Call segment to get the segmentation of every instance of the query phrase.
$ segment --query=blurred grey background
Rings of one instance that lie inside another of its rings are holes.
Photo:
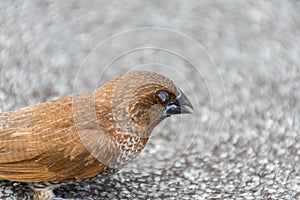
[[[0,0],[0,112],[11,110],[79,93],[91,91],[116,75],[129,70],[142,69],[157,71],[173,79],[191,99],[196,109],[193,115],[169,119],[156,130],[145,150],[135,161],[117,174],[100,180],[92,181],[87,180],[73,185],[69,185],[55,191],[56,195],[61,198],[94,199],[291,199],[300,199],[300,116],[300,1],[292,1],[145,1],[10,1]],[[0,186],[0,199],[30,199],[32,193],[26,184],[6,181],[1,181]],[[138,29],[144,27],[162,27]]]

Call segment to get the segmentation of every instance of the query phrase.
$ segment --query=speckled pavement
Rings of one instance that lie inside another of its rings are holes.
[[[107,51],[97,50],[80,71],[83,61],[95,46],[112,35],[139,27],[162,27],[178,31],[191,37],[203,46],[213,62],[203,52],[193,51],[192,47],[178,40],[172,40],[173,44],[189,56],[192,63],[199,63],[195,66],[202,74],[202,79],[195,74],[191,66],[181,59],[171,59],[170,55],[153,52],[143,52],[137,55],[128,56],[112,65],[99,82],[104,82],[134,66],[156,61],[167,65],[187,78],[189,84],[179,83],[180,87],[191,97],[196,110],[193,115],[168,119],[152,137],[149,144],[136,161],[112,176],[97,180],[88,180],[65,186],[54,191],[58,198],[74,199],[300,199],[300,36],[300,1],[178,1],[170,3],[157,1],[142,2],[138,1],[128,1],[122,3],[118,1],[11,1],[0,0],[0,111],[11,110],[94,89],[98,74],[106,66],[104,60],[116,51],[137,41],[125,39],[117,45],[113,43]],[[32,194],[27,184],[5,181],[0,181],[0,199],[30,199]],[[155,39],[163,45],[167,43],[166,36],[162,34]],[[155,68],[158,72],[165,73],[162,69]]]

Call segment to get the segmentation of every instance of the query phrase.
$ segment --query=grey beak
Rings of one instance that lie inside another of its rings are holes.
[[[169,117],[169,116],[177,114],[187,114],[192,113],[192,112],[194,109],[190,101],[189,100],[182,91],[178,88],[177,89],[179,94],[176,98],[168,104],[164,112],[163,116]]]

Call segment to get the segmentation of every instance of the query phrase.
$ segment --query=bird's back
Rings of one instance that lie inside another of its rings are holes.
[[[30,107],[15,111],[0,113],[0,178],[18,181],[35,182],[49,180],[61,180],[79,177],[85,178],[94,176],[106,167],[97,161],[87,150],[82,143],[75,126],[72,111],[72,98],[64,98],[58,100]],[[90,137],[93,135],[86,132],[86,137]]]

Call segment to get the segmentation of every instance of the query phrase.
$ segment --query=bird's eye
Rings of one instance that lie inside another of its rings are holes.
[[[166,102],[170,99],[170,97],[169,93],[168,93],[164,91],[158,91],[157,96],[158,94],[158,96],[164,104]]]

